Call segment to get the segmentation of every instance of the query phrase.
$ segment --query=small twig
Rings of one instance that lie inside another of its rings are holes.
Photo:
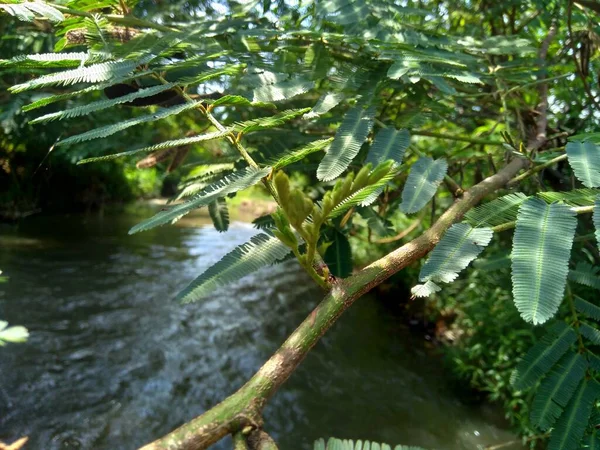
[[[371,242],[378,244],[384,244],[394,242],[402,239],[408,235],[420,225],[422,221],[422,217],[413,222],[409,227],[405,229],[397,235],[391,237],[374,240]]]
[[[472,144],[485,145],[496,145],[500,146],[504,144],[504,141],[494,140],[490,140],[473,138],[461,136],[457,136],[423,130],[415,130],[411,131],[411,135],[423,136],[456,141],[463,142],[467,142]]]
[[[536,166],[530,169],[518,176],[513,179],[507,183],[507,187],[511,187],[532,175],[544,170],[546,168],[566,159],[567,159],[567,154],[563,154],[548,161],[542,164]]]

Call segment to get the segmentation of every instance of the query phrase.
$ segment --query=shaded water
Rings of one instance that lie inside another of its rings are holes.
[[[31,436],[27,449],[133,449],[160,436],[212,406],[243,384],[319,301],[321,294],[293,262],[263,270],[218,292],[205,301],[183,306],[172,301],[173,294],[232,247],[246,240],[257,231],[245,224],[235,223],[229,233],[219,234],[206,225],[198,228],[164,227],[128,237],[127,230],[141,218],[130,213],[112,216],[31,218],[16,229],[0,229],[0,267],[11,280],[0,286],[0,319],[27,327],[32,335],[27,343],[0,348],[0,440],[11,441],[23,435]],[[375,298],[363,298],[340,319],[264,411],[266,427],[283,449],[309,449],[314,438],[332,436],[417,445],[432,449],[476,449],[515,438],[496,424],[488,408],[466,405],[450,387],[439,361],[425,350],[421,339],[410,335]],[[225,440],[218,447],[231,448]]]

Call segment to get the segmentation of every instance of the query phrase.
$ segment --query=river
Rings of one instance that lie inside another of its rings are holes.
[[[21,436],[30,436],[28,450],[134,449],[160,436],[211,407],[244,383],[318,302],[322,295],[294,262],[267,268],[215,293],[210,299],[184,306],[173,301],[174,293],[234,246],[249,239],[257,231],[245,223],[234,223],[228,233],[219,234],[201,218],[129,236],[126,231],[143,217],[136,211],[116,214],[31,217],[17,226],[0,228],[0,267],[10,279],[0,286],[0,319],[26,326],[32,335],[27,343],[0,347],[0,441],[10,442]],[[451,385],[440,360],[427,349],[421,336],[415,336],[373,296],[359,300],[326,335],[265,409],[266,430],[278,441],[281,449],[311,449],[315,438],[331,436],[416,445],[429,449],[473,450],[515,439],[498,419],[498,409],[466,403]],[[227,439],[215,448],[232,448]]]

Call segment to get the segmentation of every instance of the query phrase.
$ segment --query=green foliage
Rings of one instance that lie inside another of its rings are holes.
[[[388,160],[392,160],[399,166],[402,162],[404,154],[410,143],[410,135],[407,129],[397,130],[390,128],[386,128],[379,131],[376,135],[373,143],[366,158],[365,163],[370,163],[374,165],[384,162]]]
[[[442,181],[447,171],[447,163],[445,159],[434,160],[428,157],[421,157],[411,168],[410,173],[402,192],[402,202],[400,206],[401,210],[408,215],[419,211],[432,199],[439,185]]]
[[[144,231],[176,220],[195,209],[208,205],[218,199],[230,194],[247,188],[256,184],[269,173],[271,168],[267,167],[259,170],[248,167],[248,168],[225,177],[217,182],[210,185],[194,196],[187,202],[166,208],[158,213],[154,216],[132,227],[129,233],[132,234],[140,231]]]
[[[65,19],[62,13],[58,10],[44,2],[40,1],[35,1],[33,2],[12,3],[6,4],[0,4],[0,10],[3,10],[9,14],[14,16],[20,20],[31,22],[37,18],[46,18],[54,22],[61,22]]]
[[[390,446],[389,444],[358,440],[355,441],[351,440],[345,440],[334,438],[329,438],[326,444],[324,439],[322,438],[314,442],[313,450],[393,450],[423,450],[423,448],[411,446],[397,445],[394,447]]]
[[[330,181],[340,176],[348,167],[361,148],[373,126],[373,119],[376,112],[374,108],[365,109],[360,105],[350,110],[345,116],[326,155],[322,160],[317,171],[317,177],[321,180],[326,181]]]
[[[465,215],[465,220],[471,225],[475,227],[482,226],[492,227],[516,220],[519,207],[528,197],[521,193],[513,193],[498,198],[482,205],[469,211]]]
[[[351,273],[353,268],[351,252],[351,248],[346,235],[334,229],[332,241],[328,247],[324,254],[324,260],[333,275],[337,277],[344,278],[348,277]]]
[[[591,188],[600,187],[600,147],[589,141],[582,142],[572,141],[566,145],[566,152],[568,156],[569,162],[576,176],[586,187]]]
[[[489,243],[493,236],[492,230],[488,228],[473,228],[464,222],[451,226],[431,253],[428,259],[422,268],[419,275],[419,281],[423,282],[432,281],[435,283],[449,283],[455,280],[460,272],[466,268],[484,249]]]
[[[517,221],[513,244],[512,261],[512,273],[514,301],[523,318],[534,324],[542,324],[555,315],[562,300],[568,273],[568,264],[577,221],[573,212],[566,206],[558,203],[549,205],[538,199],[528,199],[520,206]]]
[[[224,198],[220,198],[208,204],[208,211],[214,226],[216,230],[220,232],[224,232],[228,230],[229,226],[229,213],[226,201]]]
[[[255,236],[248,242],[237,247],[191,282],[189,286],[179,293],[177,298],[185,303],[196,301],[211,293],[219,287],[236,281],[245,276],[256,271],[261,268],[272,264],[284,258],[289,252],[289,248],[278,239],[264,232]]]

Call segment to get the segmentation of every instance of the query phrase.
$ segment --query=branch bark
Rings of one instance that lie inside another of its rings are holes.
[[[325,332],[333,325],[343,312],[364,294],[388,278],[426,255],[439,241],[446,230],[486,196],[503,187],[521,170],[528,167],[529,161],[517,157],[496,174],[484,180],[471,188],[447,210],[443,213],[433,226],[418,237],[380,259],[348,278],[337,283],[322,301],[250,380],[235,393],[208,411],[154,442],[145,446],[140,450],[200,450],[206,448],[228,434],[237,432],[249,426],[258,429],[262,426],[262,410],[267,402],[290,376]]]

